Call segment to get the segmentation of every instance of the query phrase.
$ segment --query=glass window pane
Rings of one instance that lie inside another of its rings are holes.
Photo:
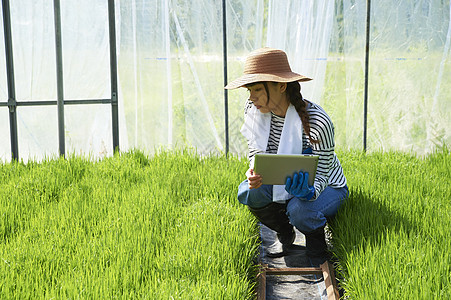
[[[6,64],[5,50],[4,35],[4,31],[3,22],[4,21],[0,22],[0,102],[7,102],[8,93],[7,89]],[[0,15],[2,19],[0,20],[3,20],[3,10],[0,10]]]
[[[4,161],[3,162],[12,160],[11,159],[11,152],[10,137],[9,116],[9,111],[7,107],[0,107],[0,141],[2,141],[0,144],[0,161]]]
[[[14,68],[16,95],[17,100],[56,100],[56,72],[53,9],[53,1],[36,0],[36,1],[19,0],[17,1],[10,1],[12,30]]]
[[[93,104],[89,105],[65,105],[66,154],[87,155],[97,158],[101,158],[113,154],[112,137],[111,105],[99,104]]]
[[[61,8],[62,37],[63,57],[64,87],[65,99],[103,99],[110,98],[110,89],[109,44],[108,13],[108,1],[99,1],[84,0],[80,1],[61,1]]]
[[[59,152],[58,148],[59,142],[58,143],[57,106],[19,106],[17,110],[18,136],[19,156],[20,160],[28,161],[29,159],[39,161],[47,157],[57,157]]]

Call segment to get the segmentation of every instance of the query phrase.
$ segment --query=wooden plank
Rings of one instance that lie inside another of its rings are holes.
[[[261,264],[258,276],[257,299],[260,300],[266,300],[266,275],[314,275],[322,275],[325,283],[328,300],[339,300],[339,295],[337,287],[334,273],[333,268],[327,260],[326,262],[321,265],[320,268],[311,267],[293,268],[268,268],[266,264]]]
[[[304,267],[300,268],[266,268],[266,274],[269,275],[300,275],[315,274],[319,274],[319,275],[323,274],[323,269],[321,268],[307,267]]]
[[[330,265],[328,261],[327,261],[321,265],[322,272],[328,298],[328,300],[339,300],[339,294],[337,288],[333,269]]]
[[[260,266],[260,268],[259,272],[257,276],[258,287],[257,288],[257,300],[265,300],[266,298],[266,273],[267,265],[264,265],[264,264]]]
[[[295,268],[269,268],[264,265],[261,266],[260,271],[258,275],[258,281],[257,300],[264,300],[266,297],[266,275],[307,275],[311,274],[322,275],[325,283],[328,300],[339,300],[339,294],[337,288],[334,274],[333,269],[330,265],[328,261],[324,262],[320,268],[311,267]]]

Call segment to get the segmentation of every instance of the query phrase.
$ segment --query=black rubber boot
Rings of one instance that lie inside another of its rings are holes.
[[[294,242],[296,235],[292,225],[289,222],[288,216],[286,214],[286,204],[276,203],[274,202],[264,207],[255,209],[255,208],[248,207],[252,213],[260,222],[276,232],[280,243],[286,246],[290,245]]]
[[[310,232],[302,232],[305,236],[306,244],[306,253],[311,263],[315,266],[319,266],[327,260],[329,259],[329,254],[326,243],[325,236],[324,226]]]

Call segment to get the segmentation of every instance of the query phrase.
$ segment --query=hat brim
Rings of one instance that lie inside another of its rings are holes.
[[[311,78],[292,72],[286,72],[288,73],[272,74],[245,74],[229,83],[225,87],[225,89],[234,89],[239,88],[252,83],[269,81],[274,82],[284,82],[282,83],[289,82],[300,81],[300,82],[313,80]]]

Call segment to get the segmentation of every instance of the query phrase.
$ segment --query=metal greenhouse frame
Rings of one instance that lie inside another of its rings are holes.
[[[113,145],[114,151],[119,151],[118,103],[117,65],[116,46],[116,39],[115,16],[114,0],[108,0],[109,45],[110,63],[111,97],[107,99],[95,99],[75,100],[65,99],[63,85],[62,42],[61,27],[60,0],[54,0],[54,17],[56,57],[57,91],[57,100],[33,101],[16,101],[16,94],[14,76],[14,69],[13,50],[11,28],[11,16],[9,0],[2,0],[5,48],[8,95],[8,99],[7,103],[0,103],[0,106],[9,106],[10,135],[12,158],[19,161],[19,152],[17,122],[16,108],[19,106],[30,106],[57,105],[58,115],[58,127],[59,149],[60,155],[65,156],[64,109],[64,105],[95,104],[110,104],[112,109],[112,129]]]
[[[19,160],[19,150],[17,120],[17,107],[22,106],[57,106],[57,110],[59,154],[64,157],[66,153],[65,132],[65,116],[64,109],[65,105],[96,104],[106,104],[111,105],[112,127],[113,152],[119,151],[118,96],[118,78],[116,44],[115,0],[108,0],[109,53],[110,57],[110,70],[111,92],[110,97],[106,99],[82,99],[76,100],[66,99],[64,95],[63,74],[63,65],[62,42],[60,0],[53,0],[54,14],[55,42],[56,58],[57,98],[56,100],[33,101],[32,99],[24,101],[17,101],[14,74],[14,64],[11,25],[10,0],[2,0],[4,34],[6,65],[7,86],[8,98],[7,102],[0,102],[0,107],[8,106],[9,112],[10,136],[11,151],[12,159]],[[367,0],[366,33],[364,93],[363,130],[363,147],[366,152],[367,146],[367,117],[368,95],[368,80],[370,17],[371,0]],[[227,32],[226,9],[226,1],[222,0],[222,14],[224,85],[227,85]],[[228,104],[228,95],[227,90],[224,90],[225,151],[226,155],[229,151],[229,127]]]

